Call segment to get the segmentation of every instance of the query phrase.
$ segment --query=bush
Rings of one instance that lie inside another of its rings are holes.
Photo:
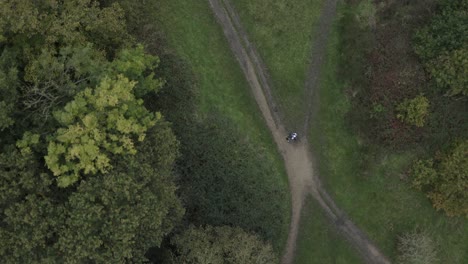
[[[450,216],[468,216],[468,157],[468,139],[454,144],[450,152],[434,159],[424,160],[420,160],[415,163],[412,168],[413,184],[416,188],[420,189],[427,193],[428,198],[432,201],[434,207],[439,210],[442,209]]]
[[[418,96],[412,99],[407,99],[403,102],[399,104],[396,108],[399,113],[397,116],[398,118],[406,123],[414,125],[418,127],[422,127],[425,123],[425,119],[428,113],[429,103],[428,99],[422,95],[418,95]]]
[[[257,236],[247,233],[239,228],[234,228],[226,226],[218,227],[207,226],[203,228],[196,228],[191,226],[181,234],[173,237],[170,241],[177,247],[177,256],[173,263],[180,263],[203,264],[207,263],[216,264],[238,264],[245,263],[268,264],[280,263],[272,249],[271,245],[262,242]]]

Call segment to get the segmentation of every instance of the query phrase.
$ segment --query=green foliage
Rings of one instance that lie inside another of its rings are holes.
[[[58,230],[59,225],[62,221],[61,206],[49,197],[51,191],[52,179],[45,173],[41,172],[42,165],[37,157],[30,153],[21,153],[14,146],[10,145],[1,149],[0,160],[0,259],[5,263],[29,263],[43,259],[45,262],[54,263],[46,259],[52,259],[54,255],[54,249],[47,244],[53,240],[53,229]]]
[[[427,64],[427,68],[429,72],[435,80],[438,87],[443,90],[447,91],[445,95],[449,96],[460,95],[468,96],[468,49],[465,47],[457,50],[453,50],[449,53],[445,53]]]
[[[162,79],[155,78],[154,70],[156,69],[160,61],[158,57],[146,54],[142,45],[137,45],[136,47],[131,49],[127,48],[119,51],[114,61],[110,65],[109,74],[122,74],[131,80],[137,81],[135,92],[136,97],[140,98],[150,92],[158,92],[164,83]]]
[[[12,116],[14,113],[15,108],[15,104],[18,98],[17,88],[19,84],[18,75],[18,71],[14,64],[14,54],[6,50],[1,53],[0,60],[0,132],[13,125],[15,121]]]
[[[420,190],[424,187],[431,184],[437,180],[438,174],[437,176],[437,171],[433,168],[434,164],[433,160],[418,160],[413,164],[412,173],[415,177],[413,180],[413,186]]]
[[[59,186],[66,187],[79,180],[81,173],[88,174],[96,174],[98,171],[104,173],[111,167],[109,153],[120,155],[136,153],[133,137],[143,142],[146,130],[154,125],[159,118],[146,110],[141,99],[136,99],[132,92],[135,83],[120,75],[116,79],[104,78],[95,89],[88,88],[76,95],[73,101],[69,102],[62,111],[55,112],[54,116],[61,126],[49,142],[48,153],[45,157],[46,164],[58,179]]]
[[[175,263],[194,264],[202,264],[206,263],[217,264],[232,264],[247,263],[268,264],[279,263],[278,259],[274,254],[271,245],[263,243],[258,237],[247,233],[239,228],[234,228],[225,226],[221,227],[215,227],[207,226],[203,228],[196,228],[191,226],[181,234],[173,237],[171,241],[176,247],[177,255]]]
[[[429,102],[427,98],[421,94],[416,97],[412,99],[407,99],[398,105],[395,109],[399,112],[396,116],[401,120],[409,124],[416,125],[414,126],[420,127],[424,126],[426,116],[427,116],[429,108]]]
[[[399,254],[397,258],[397,264],[425,264],[438,263],[437,253],[436,246],[432,239],[429,236],[429,235],[423,232],[411,232],[403,235],[399,237],[398,244],[398,248]]]
[[[14,124],[14,120],[15,119],[11,118],[10,113],[13,112],[13,105],[8,103],[5,101],[0,101],[0,131],[1,131],[10,126]]]
[[[100,8],[98,2],[94,0],[72,0],[63,2],[51,1],[12,0],[0,2],[0,32],[6,39],[7,43],[17,48],[22,47],[26,53],[38,51],[44,47],[51,48],[55,45],[63,46],[93,42],[98,44],[99,48],[106,48],[119,46],[128,41],[129,37],[123,19],[123,11],[118,5],[114,5],[104,8]]]
[[[66,207],[68,215],[65,222],[65,226],[59,237],[57,246],[61,251],[66,252],[65,261],[70,262],[78,260],[85,262],[108,263],[141,263],[145,260],[144,256],[148,248],[161,245],[163,237],[167,235],[178,222],[183,212],[180,203],[175,194],[176,187],[172,181],[170,169],[174,160],[174,155],[167,153],[167,149],[174,153],[175,139],[158,137],[158,140],[167,140],[160,145],[162,151],[151,147],[153,152],[144,152],[139,156],[121,160],[120,164],[107,174],[94,177],[87,181],[82,181],[77,190],[70,197]],[[157,157],[161,157],[167,154],[169,159],[158,160]]]
[[[10,85],[7,89],[10,94],[17,94],[21,101],[12,100],[1,103],[4,99],[0,98],[0,106],[3,110],[0,118],[9,126],[13,123],[7,117],[13,115],[25,121],[18,125],[26,128],[28,123],[32,123],[36,126],[41,127],[51,126],[50,113],[61,107],[77,93],[87,86],[97,85],[102,76],[101,74],[106,67],[105,63],[106,58],[112,59],[116,52],[132,42],[128,34],[123,19],[123,12],[117,4],[103,8],[94,0],[74,0],[62,2],[52,1],[13,0],[0,2],[0,35],[4,36],[4,41],[1,48],[3,57],[5,53],[14,55],[9,57],[11,66],[2,70],[4,74],[16,70],[19,77],[18,85]]]
[[[194,123],[192,128],[181,137],[182,144],[181,149],[182,156],[177,166],[181,175],[180,179],[181,195],[186,205],[187,211],[187,216],[191,222],[200,225],[227,225],[238,226],[250,232],[257,232],[264,240],[275,241],[280,241],[287,224],[287,217],[284,213],[287,207],[287,192],[275,184],[271,176],[279,172],[268,166],[269,162],[263,154],[264,149],[256,149],[254,145],[237,130],[233,124],[226,120],[216,117],[205,120],[200,123]]]
[[[56,234],[63,226],[64,217],[63,212],[63,207],[54,203],[54,201],[36,194],[28,194],[21,201],[10,205],[2,213],[2,228],[0,228],[0,256],[3,263],[64,263],[60,261],[60,252],[50,245],[56,238]]]
[[[180,202],[175,193],[176,189],[173,178],[172,168],[177,155],[178,143],[167,122],[159,122],[148,133],[145,143],[137,146],[138,153],[118,160],[107,175],[99,174],[87,180],[82,180],[75,190],[57,188],[53,183],[53,177],[49,174],[41,172],[42,167],[38,158],[29,153],[23,154],[12,146],[5,148],[0,156],[0,243],[0,258],[6,263],[141,263],[145,261],[145,251],[151,247],[160,246],[162,240],[179,221],[183,212]]]
[[[464,140],[454,145],[450,152],[435,159],[419,161],[414,164],[412,170],[413,180],[413,184],[416,188],[421,189],[426,192],[428,197],[432,202],[434,207],[439,210],[441,209],[445,211],[448,216],[468,216],[468,159],[467,155],[468,151],[468,140]]]
[[[368,117],[373,102],[384,104],[390,114],[394,113],[394,106],[401,102],[406,98],[413,98],[422,92],[419,88],[428,87],[423,81],[425,77],[405,68],[415,61],[408,57],[411,52],[408,40],[404,40],[430,11],[427,1],[393,1],[391,5],[379,5],[377,15],[377,27],[375,32],[368,31],[364,36],[356,28],[354,5],[357,1],[347,1],[338,6],[339,18],[348,18],[336,24],[328,44],[329,49],[319,92],[321,107],[309,136],[320,163],[320,172],[337,202],[356,224],[364,229],[369,236],[394,263],[397,255],[396,237],[416,227],[424,228],[433,237],[439,251],[438,257],[441,263],[468,263],[468,255],[466,250],[468,243],[466,219],[447,217],[443,212],[436,212],[427,198],[422,193],[410,188],[410,184],[402,178],[414,158],[423,152],[430,153],[431,148],[440,148],[452,140],[455,135],[466,136],[466,130],[453,131],[466,128],[466,106],[461,100],[440,96],[440,93],[424,91],[431,103],[431,112],[428,116],[424,128],[411,127],[424,136],[425,131],[433,129],[438,141],[433,140],[433,135],[425,141],[405,147],[406,151],[393,151],[379,141],[366,142],[363,137],[366,133],[371,139],[379,137],[383,131],[382,127],[374,128],[376,123],[349,117],[349,113],[356,113],[363,104],[370,101],[359,115]],[[331,249],[326,249],[318,255],[326,255],[331,261],[310,260],[314,251],[325,246],[320,240],[312,240],[311,249],[307,248],[308,254],[302,263],[340,263],[339,244],[331,242]],[[377,66],[381,68],[377,78],[392,85],[384,85],[374,86],[368,83],[369,71],[375,70]],[[366,49],[363,40],[370,37],[380,41],[371,57],[365,55],[372,47]],[[359,121],[363,125],[360,131],[352,131],[349,126]],[[344,258],[342,263],[352,263],[352,258]],[[465,117],[461,122],[456,119],[457,115]],[[370,93],[368,89],[376,88],[376,93]],[[396,68],[401,70],[389,72],[389,68]],[[397,98],[387,105],[389,98]],[[316,212],[313,210],[312,215],[314,223]],[[395,125],[402,125],[397,118]],[[373,99],[365,101],[357,100],[366,98]],[[437,112],[437,121],[432,115]],[[317,226],[318,230],[322,231],[323,227]],[[358,78],[365,79],[361,83]],[[301,235],[308,236],[305,231]],[[403,76],[408,78],[393,78]],[[350,104],[351,99],[356,103]],[[363,71],[357,71],[361,67]]]
[[[0,210],[14,203],[22,200],[28,194],[40,193],[45,194],[48,190],[52,182],[48,175],[40,172],[41,165],[37,158],[31,153],[22,153],[12,145],[8,145],[1,149],[0,160]]]
[[[145,108],[142,97],[158,91],[164,82],[155,76],[159,59],[144,52],[143,46],[136,44],[126,31],[122,9],[116,5],[100,6],[97,0],[50,1],[12,0],[0,2],[0,259],[6,263],[146,263],[145,253],[151,247],[160,247],[162,241],[180,220],[183,210],[174,185],[173,166],[178,154],[178,143],[167,122],[163,122],[159,113],[154,114]]]
[[[179,58],[172,54],[167,54],[161,58],[162,62],[159,68],[159,72],[166,82],[164,88],[156,94],[151,94],[145,97],[145,106],[152,111],[161,111],[165,118],[173,124],[174,132],[182,137],[186,132],[187,128],[197,116],[196,111],[197,109],[196,104],[199,98],[198,90],[196,86],[196,81],[187,63]]]
[[[58,51],[45,49],[36,57],[31,59],[24,69],[25,73],[24,78],[25,84],[22,90],[22,100],[25,110],[33,112],[39,117],[41,121],[48,119],[53,109],[69,100],[78,92],[82,90],[89,84],[93,85],[97,84],[102,71],[105,67],[105,59],[101,53],[96,50],[90,44],[85,46],[67,46],[61,47]]]
[[[419,30],[415,36],[415,48],[416,52],[422,59],[428,71],[440,89],[444,91],[447,96],[452,96],[460,94],[464,95],[468,94],[467,86],[468,82],[467,78],[468,70],[468,54],[466,47],[468,44],[468,0],[444,0],[439,2],[439,7],[436,14],[428,25]]]
[[[340,16],[338,44],[340,65],[337,70],[342,82],[347,84],[345,92],[351,100],[352,111],[347,111],[349,121],[347,125],[359,131],[366,143],[373,145],[380,145],[392,149],[401,149],[406,148],[419,139],[421,134],[417,127],[401,121],[397,116],[396,106],[406,99],[416,97],[424,85],[419,83],[418,68],[412,63],[405,61],[403,68],[401,62],[403,57],[407,56],[409,48],[403,44],[408,33],[402,33],[411,30],[398,28],[396,21],[401,21],[407,18],[411,18],[407,23],[411,23],[414,16],[410,14],[411,8],[402,12],[394,10],[396,5],[384,5],[377,7],[374,1],[363,0],[349,3]],[[396,14],[391,16],[383,15],[387,13]],[[378,27],[384,24],[388,27]]]
[[[468,9],[468,0],[440,0],[438,3],[438,8],[435,15],[431,19],[430,23],[415,33],[415,51],[426,62],[436,58],[445,53],[454,50],[459,49],[466,45],[468,38],[466,33],[468,29],[468,19],[467,15]]]

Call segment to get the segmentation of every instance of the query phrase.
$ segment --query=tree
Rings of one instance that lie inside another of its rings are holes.
[[[27,263],[43,261],[49,259],[48,263],[54,263],[53,256],[59,255],[50,245],[54,240],[54,234],[63,220],[62,205],[51,197],[60,193],[52,190],[52,179],[48,174],[41,171],[42,167],[37,156],[32,153],[21,152],[11,144],[1,149],[0,160],[0,259],[5,263]]]
[[[44,48],[49,49],[58,46],[58,47],[78,44],[85,45],[88,41],[97,44],[98,49],[108,50],[114,47],[119,48],[130,40],[123,18],[124,14],[123,10],[116,4],[101,9],[97,0],[71,0],[62,2],[54,1],[12,0],[8,0],[0,2],[0,31],[5,43],[31,55],[41,51]]]
[[[443,54],[436,59],[428,63],[427,66],[429,72],[434,79],[439,88],[446,91],[445,95],[450,96],[461,95],[468,96],[468,48],[462,48],[455,50]]]
[[[109,154],[124,155],[137,153],[134,144],[134,138],[140,141],[144,140],[146,131],[158,121],[160,114],[155,116],[146,110],[141,99],[136,99],[132,92],[135,83],[120,75],[116,79],[104,78],[96,89],[88,88],[76,95],[73,101],[67,103],[63,110],[54,113],[54,117],[62,125],[49,141],[48,153],[45,159],[47,166],[58,178],[59,186],[66,187],[77,181],[82,173],[87,174],[105,173],[111,167]]]
[[[0,51],[3,63],[0,72],[0,83],[4,79],[2,75],[7,75],[11,81],[13,69],[19,78],[16,83],[8,82],[7,92],[5,96],[13,94],[22,100],[16,101],[14,97],[4,102],[2,92],[0,86],[0,106],[2,110],[0,118],[6,125],[11,126],[12,122],[11,116],[27,122],[21,122],[14,129],[21,130],[29,124],[33,124],[37,127],[44,127],[52,125],[49,121],[50,113],[61,107],[77,93],[88,86],[95,86],[101,78],[102,65],[106,58],[112,60],[116,53],[125,46],[130,46],[131,41],[123,20],[123,10],[117,5],[113,5],[103,8],[94,0],[47,1],[17,0],[9,0],[0,2],[0,34],[2,41]],[[8,57],[8,65],[4,63],[4,57]],[[45,134],[51,131],[40,131]]]
[[[437,263],[437,253],[435,245],[431,238],[427,234],[423,232],[412,232],[402,235],[398,240],[398,249],[397,264],[426,264]]]
[[[122,11],[118,5],[101,6],[94,0],[46,1],[20,0],[0,1],[0,246],[0,259],[5,263],[140,263],[147,261],[144,255],[149,248],[161,246],[161,242],[180,220],[184,211],[176,194],[173,170],[178,151],[178,143],[168,124],[159,114],[146,109],[142,98],[159,89],[164,82],[156,77],[159,58],[144,53],[144,48],[133,41],[126,29]]]
[[[151,247],[160,246],[162,240],[180,220],[183,212],[180,202],[175,193],[176,189],[172,170],[177,154],[177,142],[167,122],[160,122],[149,131],[145,143],[137,145],[138,154],[119,159],[108,174],[98,174],[88,179],[82,179],[76,189],[59,188],[53,184],[53,176],[41,171],[42,167],[34,153],[25,151],[21,152],[12,146],[8,146],[9,154],[0,154],[0,188],[2,192],[0,198],[0,258],[8,263],[68,263],[72,262],[83,263],[140,263],[145,261],[145,252]]]
[[[144,144],[138,146],[138,153],[134,156],[128,156],[120,160],[110,172],[104,175],[100,174],[81,182],[77,190],[69,198],[66,208],[67,215],[64,228],[59,234],[59,238],[56,246],[65,254],[65,260],[74,261],[105,263],[123,263],[127,262],[140,263],[145,260],[144,254],[151,247],[160,246],[163,237],[168,234],[181,218],[183,211],[181,204],[175,193],[176,187],[174,183],[172,170],[177,154],[177,142],[167,122],[161,122],[154,128],[150,130]]]
[[[438,6],[434,15],[428,23],[417,31],[415,35],[415,52],[426,62],[436,58],[442,54],[463,47],[468,39],[466,32],[468,27],[466,13],[468,9],[468,1],[464,0],[442,0],[438,2]]]
[[[444,0],[439,2],[437,13],[431,20],[429,24],[420,29],[415,36],[415,50],[422,60],[430,76],[435,80],[436,86],[440,88],[448,96],[453,96],[461,94],[466,96],[468,92],[466,76],[468,72],[468,54],[466,47],[468,44],[468,36],[466,33],[468,30],[468,18],[466,14],[468,11],[468,1],[464,0]]]
[[[132,48],[125,48],[119,51],[113,61],[109,65],[104,72],[105,75],[113,76],[116,75],[121,74],[130,79],[136,82],[134,93],[137,98],[141,98],[151,92],[156,93],[158,92],[165,82],[162,78],[155,78],[155,71],[158,66],[160,61],[159,57],[145,53],[143,45],[139,44]]]
[[[422,95],[418,95],[418,96],[412,99],[407,99],[403,102],[399,104],[396,108],[398,112],[397,116],[401,121],[420,127],[424,126],[426,115],[427,117],[429,106],[429,102],[427,98]]]
[[[176,248],[176,252],[175,263],[194,264],[202,264],[206,263],[217,264],[236,264],[243,263],[270,264],[279,262],[273,251],[271,246],[263,242],[256,236],[246,233],[242,229],[224,226],[222,227],[215,227],[207,226],[203,228],[197,228],[191,226],[181,234],[173,237],[171,241]]]
[[[22,106],[25,110],[34,114],[35,118],[42,122],[47,121],[51,114],[56,108],[61,107],[67,102],[71,100],[76,94],[84,89],[88,85],[97,85],[102,75],[102,71],[106,68],[106,61],[102,54],[93,48],[91,44],[84,46],[64,46],[57,50],[53,49],[49,50],[44,49],[36,58],[31,59],[24,69],[24,84],[21,90],[22,98]]]
[[[467,156],[468,150],[468,139],[454,144],[450,152],[435,159],[423,160],[419,160],[414,164],[412,169],[413,181],[413,185],[417,188],[424,191],[432,202],[434,207],[438,210],[442,209],[450,216],[468,216],[468,160]]]
[[[17,81],[17,72],[15,69],[11,69],[10,71],[6,73],[0,70],[0,132],[7,128],[13,125],[15,121],[12,116],[14,112],[15,108],[15,103],[17,99],[17,94],[15,89],[13,88]]]

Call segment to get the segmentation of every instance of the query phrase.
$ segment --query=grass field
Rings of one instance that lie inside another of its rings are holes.
[[[352,106],[345,94],[346,85],[337,73],[340,60],[339,25],[336,24],[331,38],[327,63],[323,71],[320,101],[320,112],[310,137],[320,160],[320,173],[328,188],[338,203],[362,229],[364,229],[391,259],[395,259],[397,236],[415,230],[426,230],[437,243],[441,263],[468,263],[468,233],[466,220],[447,218],[441,213],[435,212],[428,200],[419,192],[411,188],[404,176],[404,171],[416,155],[418,150],[414,150],[404,153],[384,153],[368,156],[362,141],[352,133],[346,122],[347,114]],[[273,81],[274,95],[292,126],[302,122],[304,82],[311,42],[313,41],[313,24],[319,16],[321,1],[295,1],[292,5],[282,1],[257,1],[233,0],[249,34],[267,65]],[[308,263],[315,259],[323,259],[324,263],[334,263],[351,257],[352,253],[340,248],[343,241],[328,234],[328,228],[320,225],[324,217],[315,222],[306,220],[310,218],[315,220],[314,212],[310,213],[311,208],[306,208],[299,240],[298,263]],[[370,1],[363,1],[353,12],[363,23],[375,10]],[[321,250],[315,250],[311,238],[312,234],[323,239],[323,243],[315,246]],[[341,6],[341,13],[346,8]]]
[[[266,64],[273,82],[274,95],[285,116],[284,120],[289,128],[296,129],[304,122],[304,115],[306,107],[304,84],[309,61],[314,32],[314,26],[319,17],[323,1],[321,0],[284,2],[285,1],[255,1],[233,0],[251,39],[255,44]],[[345,241],[335,233],[314,201],[310,200],[305,208],[301,221],[301,229],[298,244],[296,263],[360,263],[353,249],[350,249]]]
[[[255,45],[267,67],[273,83],[273,94],[282,112],[284,121],[288,129],[295,130],[303,126],[306,107],[304,84],[310,58],[310,53],[315,31],[315,26],[321,11],[323,0],[293,0],[289,1],[279,0],[232,0],[247,31],[251,40]]]
[[[295,263],[300,264],[325,264],[329,263],[340,264],[359,264],[361,261],[355,250],[351,248],[347,242],[337,233],[333,226],[331,226],[319,205],[310,197],[306,202],[301,220],[302,224],[298,240],[298,244]]]
[[[411,188],[404,175],[404,171],[417,153],[417,149],[404,153],[382,153],[370,156],[365,152],[361,140],[351,132],[346,123],[346,113],[351,110],[351,104],[345,93],[346,83],[339,81],[340,77],[337,73],[338,66],[340,62],[338,25],[335,25],[330,44],[320,92],[320,110],[318,116],[318,123],[311,132],[312,143],[320,161],[320,173],[329,191],[336,200],[338,205],[344,209],[356,224],[367,232],[371,238],[381,247],[385,254],[394,260],[397,253],[396,249],[397,237],[403,233],[415,230],[425,230],[435,241],[438,248],[440,263],[468,263],[468,224],[465,218],[450,218],[434,210],[428,200],[422,193]]]
[[[300,126],[304,121],[304,115],[306,107],[304,84],[309,61],[314,32],[314,25],[318,20],[323,1],[321,0],[287,2],[283,1],[256,1],[234,0],[236,7],[252,41],[253,41],[266,64],[273,81],[274,96],[282,109],[283,114],[288,117],[284,120],[291,130]],[[334,232],[314,200],[310,200],[304,210],[301,222],[301,226],[296,259],[296,263],[360,263],[360,259],[356,255],[355,251],[349,248],[347,242]]]
[[[199,91],[199,109],[198,114],[203,116],[213,111],[219,112],[235,122],[247,137],[258,143],[257,147],[265,149],[265,154],[268,158],[271,166],[276,168],[277,173],[270,176],[276,178],[276,183],[288,190],[288,182],[282,161],[259,111],[237,62],[230,51],[221,29],[218,25],[211,12],[207,1],[180,0],[176,1],[168,0],[160,0],[158,6],[159,20],[164,30],[169,44],[179,56],[185,59],[192,68],[197,79]],[[278,230],[282,233],[283,241],[272,241],[273,245],[278,251],[282,251],[287,238],[288,226],[284,226],[283,230]],[[290,211],[290,201],[286,199],[284,208],[289,208],[284,213],[285,223],[289,223]]]

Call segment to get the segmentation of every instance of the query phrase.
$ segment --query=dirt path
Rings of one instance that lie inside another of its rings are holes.
[[[270,84],[264,65],[253,46],[248,39],[246,34],[240,23],[239,17],[228,0],[208,0],[213,11],[222,28],[232,50],[240,65],[251,88],[252,92],[284,160],[289,180],[292,198],[292,215],[289,234],[285,253],[281,263],[288,264],[293,263],[302,207],[307,194],[311,194],[323,208],[329,218],[336,227],[361,254],[362,258],[368,263],[390,263],[386,258],[368,238],[363,232],[359,230],[337,206],[322,186],[318,177],[314,174],[312,158],[306,138],[296,144],[289,144],[284,139],[287,132],[280,121],[275,102],[271,94]],[[318,83],[318,78],[322,62],[322,55],[325,51],[328,32],[335,12],[336,0],[329,0],[325,5],[323,14],[320,19],[320,32],[313,48],[313,54],[321,56],[314,56],[309,71],[309,76],[306,86],[310,92],[310,98],[314,97],[314,89]],[[307,114],[307,122],[311,114]]]

